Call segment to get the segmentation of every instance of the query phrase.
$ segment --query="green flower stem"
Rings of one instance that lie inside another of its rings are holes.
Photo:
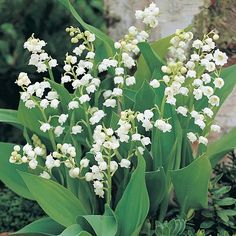
[[[33,96],[31,96],[32,101],[33,100],[40,111],[43,117],[44,121],[44,122],[48,122],[48,120],[44,111],[40,106],[36,99],[35,100]],[[57,148],[56,142],[52,131],[52,130],[49,130],[48,132],[50,141],[53,148],[55,151]],[[26,91],[24,87],[23,88],[22,86],[23,91],[27,92]]]
[[[85,123],[84,123],[86,126],[88,130],[89,138],[89,142],[92,143],[93,137],[92,139],[93,136],[91,126],[89,124],[89,120],[88,113],[86,111],[88,111],[88,107],[87,109],[86,105],[83,105],[84,111],[85,109]]]
[[[56,142],[53,134],[52,130],[49,130],[48,132],[50,141],[54,150],[58,149],[57,148]],[[45,122],[48,122],[46,115],[44,111],[37,102],[38,101],[35,101],[38,107],[41,112]]]
[[[106,202],[110,207],[111,205],[111,197],[112,185],[112,181],[111,177],[112,178],[111,174],[110,169],[111,155],[109,155],[108,160],[107,166],[108,164],[107,173],[107,189]]]
[[[47,67],[49,74],[50,79],[53,81],[55,81],[53,73],[51,67],[50,67],[48,62],[46,61],[45,63]]]

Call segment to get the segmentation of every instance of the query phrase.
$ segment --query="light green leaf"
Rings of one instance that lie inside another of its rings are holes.
[[[41,207],[46,213],[49,216],[54,220],[60,224],[67,227],[75,223],[76,223],[76,216],[87,214],[87,212],[79,199],[75,197],[75,195],[67,189],[60,185],[50,180],[47,180],[35,175],[30,174],[22,172],[20,174],[35,199]]]
[[[13,125],[17,127],[21,127],[21,124],[17,117],[17,112],[16,110],[6,109],[0,109],[0,122],[9,124]]]
[[[33,200],[34,198],[21,178],[17,170],[24,171],[26,172],[28,170],[27,166],[22,164],[22,165],[11,164],[9,161],[10,156],[12,151],[13,151],[14,144],[6,143],[0,143],[0,156],[0,179],[6,186],[19,195],[25,198]]]
[[[220,200],[218,202],[217,200],[217,205],[222,206],[228,206],[236,204],[236,199],[228,197],[225,198]]]
[[[15,233],[10,234],[13,236],[47,236],[56,235],[60,233],[64,230],[64,227],[56,222],[50,218],[49,217],[45,217],[35,221],[32,223],[26,226],[20,230]]]
[[[173,131],[164,133],[160,130],[156,128],[153,129],[152,134],[152,143],[151,148],[153,159],[154,170],[155,170],[163,166],[164,170],[166,171],[169,169],[173,170],[174,169],[178,169],[180,165],[181,158],[182,132],[182,131],[176,112],[171,105],[167,104],[165,104],[165,106],[163,118],[167,118],[165,119],[172,118],[168,121],[172,126],[172,130]],[[159,117],[158,115],[154,115],[157,116],[154,118],[158,119]]]
[[[139,154],[138,159],[138,164],[135,170],[132,175],[130,180],[124,192],[122,197],[118,203],[115,212],[118,222],[118,235],[127,236],[131,236],[134,232],[138,233],[142,226],[145,220],[149,210],[149,199],[145,181],[145,162],[143,158]]]
[[[156,69],[158,69],[158,71],[161,71],[161,68],[164,63],[164,62],[159,56],[153,49],[149,43],[145,42],[142,42],[138,44],[138,46],[140,50],[142,55],[147,63],[147,65],[151,73]]]
[[[79,224],[82,219],[82,218],[90,225],[96,234],[96,236],[115,236],[117,232],[117,220],[115,215],[111,208],[107,205],[105,205],[105,210],[104,215],[90,215],[80,216],[76,219],[79,221]]]
[[[187,210],[191,208],[196,209],[203,208],[207,207],[207,200],[208,186],[212,169],[211,170],[211,165],[209,159],[204,156],[202,156],[192,162],[191,164],[184,168],[170,172],[171,179],[174,186],[175,191],[177,199],[180,205],[182,213],[186,213]]]
[[[81,226],[77,224],[74,224],[72,225],[67,228],[59,235],[57,236],[79,236],[82,231],[83,233],[83,230]]]
[[[208,145],[206,155],[210,160],[212,167],[213,167],[228,153],[235,148],[236,148],[236,128],[234,128],[227,134],[222,137],[216,141]]]

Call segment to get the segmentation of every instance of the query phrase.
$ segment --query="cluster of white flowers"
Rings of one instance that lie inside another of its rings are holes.
[[[34,35],[32,35],[24,44],[24,48],[28,50],[31,54],[32,53],[29,61],[29,65],[35,65],[33,66],[37,67],[37,72],[43,72],[47,71],[48,68],[56,67],[57,66],[57,62],[56,59],[51,58],[43,49],[44,45],[45,47],[46,45],[45,41],[34,38]]]
[[[40,132],[47,133],[51,143],[47,150],[38,137],[32,136],[33,144],[27,144],[23,147],[15,146],[10,158],[10,162],[18,164],[27,163],[31,169],[41,168],[40,177],[48,179],[52,178],[52,168],[59,168],[64,165],[70,177],[90,182],[94,189],[95,194],[103,198],[110,190],[112,184],[111,177],[116,174],[118,168],[125,168],[124,172],[132,168],[133,164],[132,160],[137,156],[137,152],[144,154],[145,150],[149,151],[152,143],[151,136],[153,131],[157,130],[163,133],[168,133],[172,131],[172,117],[166,117],[164,111],[166,103],[173,106],[177,116],[184,122],[188,119],[195,124],[199,132],[188,130],[186,135],[190,142],[197,142],[204,145],[208,143],[207,135],[209,131],[220,132],[220,127],[213,123],[215,112],[220,103],[220,99],[215,93],[224,86],[224,81],[220,76],[218,67],[224,65],[227,60],[226,54],[215,49],[215,41],[219,36],[213,32],[205,36],[203,40],[193,40],[193,33],[177,30],[175,35],[170,41],[169,55],[166,65],[161,67],[163,76],[160,80],[153,78],[149,83],[155,92],[164,87],[164,95],[160,110],[157,105],[141,111],[125,110],[122,105],[124,92],[136,83],[136,79],[130,69],[136,66],[136,56],[139,52],[138,43],[148,40],[149,33],[132,26],[126,36],[114,44],[115,50],[115,56],[97,61],[96,52],[94,42],[96,38],[94,34],[88,31],[81,32],[78,28],[70,27],[66,29],[71,37],[71,42],[76,45],[72,52],[66,54],[63,67],[64,71],[61,77],[61,86],[69,85],[72,89],[71,100],[64,102],[60,92],[56,92],[53,85],[47,80],[32,84],[27,74],[22,71],[15,83],[22,88],[21,99],[28,109],[38,108],[44,119],[39,121]],[[47,44],[42,40],[32,37],[24,45],[32,54],[29,64],[36,65],[38,73],[48,70],[52,80],[51,67],[56,66],[56,60],[52,59],[42,48]],[[136,11],[136,18],[141,20],[147,26],[148,30],[158,25],[159,8],[153,3],[142,11]],[[113,88],[108,89],[100,83],[109,74]],[[206,98],[209,106],[197,110],[195,104]],[[76,141],[82,146],[82,154],[76,152]],[[130,148],[124,155],[124,149],[130,144]],[[67,140],[70,133],[73,145]],[[191,55],[187,56],[190,49]],[[203,73],[198,73],[200,68]]]
[[[125,52],[130,53],[134,53],[136,56],[140,51],[138,47],[138,43],[146,41],[149,37],[149,35],[146,31],[142,30],[140,30],[134,26],[131,26],[128,30],[128,34],[125,35],[123,39],[118,42],[115,42],[114,47],[118,50],[120,49]]]
[[[24,163],[28,163],[29,167],[32,169],[37,169],[35,168],[39,165],[38,164],[37,158],[44,155],[44,150],[40,147],[38,147],[38,146],[34,148],[32,145],[28,144],[25,144],[22,149],[19,145],[14,146],[14,150],[11,154],[9,161],[12,163],[16,163],[19,164]],[[22,155],[21,153],[22,151]]]
[[[158,24],[159,9],[156,5],[155,3],[151,3],[149,6],[142,11],[143,10],[137,10],[135,14],[137,20],[142,20],[142,22],[151,28],[155,28]]]
[[[217,89],[221,89],[224,85],[224,80],[219,76],[220,68],[217,66],[222,66],[227,62],[227,58],[226,54],[215,48],[215,42],[219,37],[215,32],[211,32],[205,36],[203,40],[196,39],[191,43],[193,36],[191,32],[186,32],[177,30],[175,35],[171,40],[171,45],[169,49],[170,54],[169,55],[167,66],[163,66],[162,70],[165,74],[162,81],[166,84],[165,93],[166,99],[166,103],[176,106],[177,113],[185,117],[189,117],[194,119],[194,123],[202,130],[203,137],[199,134],[188,133],[188,137],[191,142],[197,141],[197,137],[199,135],[198,142],[207,145],[206,137],[209,133],[207,123],[212,122],[216,110],[215,107],[218,107],[220,103],[220,98],[215,93]],[[207,97],[209,106],[204,108],[200,111],[196,111],[194,104]],[[180,104],[177,103],[179,97],[187,95],[189,99],[183,100],[188,103]],[[192,53],[188,59],[186,50],[189,50],[189,45]],[[213,125],[212,131],[219,132],[221,128],[214,128],[216,125]],[[154,82],[150,82],[152,87],[158,86]],[[200,75],[198,71],[200,67],[203,72]]]

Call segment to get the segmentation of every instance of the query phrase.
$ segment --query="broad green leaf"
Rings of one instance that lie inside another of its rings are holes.
[[[98,29],[84,22],[83,20],[76,11],[74,7],[72,5],[69,0],[59,0],[59,2],[63,4],[71,13],[75,18],[86,30],[90,31],[95,34],[98,41],[98,45],[100,45],[102,43],[104,45],[104,49],[106,52],[106,57],[114,56],[112,55],[115,53],[114,44],[113,40],[106,34],[101,31]]]
[[[144,82],[142,86],[137,93],[135,97],[135,102],[133,110],[143,112],[144,110],[153,108],[154,106],[155,93],[153,89],[147,82],[148,81],[144,81]]]
[[[170,172],[171,179],[175,190],[176,196],[181,208],[181,212],[184,214],[187,210],[191,208],[196,209],[203,208],[207,207],[207,202],[208,186],[212,169],[211,170],[211,165],[209,159],[204,156],[201,156],[186,167],[181,169]]]
[[[34,198],[21,178],[17,170],[23,171],[27,172],[28,169],[26,165],[21,165],[11,164],[9,161],[10,156],[12,151],[13,151],[14,144],[6,143],[0,143],[0,179],[6,186],[19,195],[25,198],[33,200]]]
[[[1,122],[13,125],[17,127],[21,127],[21,124],[17,117],[17,112],[16,110],[6,109],[0,109],[0,124]]]
[[[141,228],[145,220],[149,210],[149,199],[145,181],[145,162],[143,158],[139,154],[138,159],[138,164],[135,170],[132,175],[130,180],[124,192],[122,197],[118,203],[115,212],[118,222],[118,235],[127,236],[131,236],[134,232],[138,232],[137,230]]]
[[[64,230],[64,227],[56,222],[50,218],[49,217],[45,217],[35,221],[32,223],[31,223],[15,233],[10,234],[13,236],[47,236],[56,235],[60,233]]]
[[[120,118],[119,115],[114,112],[112,112],[111,120],[110,123],[110,127],[115,130],[118,128],[118,123]]]
[[[137,70],[134,76],[135,76],[136,80],[136,84],[133,86],[132,87],[133,90],[138,90],[142,85],[145,80],[148,81],[150,81],[152,77],[154,70],[158,71],[159,77],[159,78],[163,77],[161,75],[163,74],[161,70],[161,66],[163,65],[163,61],[162,60],[154,51],[148,43],[141,43],[140,42],[139,47],[141,51],[141,54],[138,60],[137,66]]]
[[[82,231],[83,233],[83,230],[81,226],[77,224],[74,224],[72,225],[67,228],[59,235],[57,236],[79,236]]]
[[[74,196],[72,192],[60,185],[50,180],[47,180],[35,175],[30,174],[22,172],[19,173],[37,202],[46,213],[47,215],[60,224],[67,227],[71,225],[76,223],[76,216],[81,215],[87,214],[87,212],[79,199]]]
[[[147,63],[148,67],[152,74],[155,69],[158,69],[158,71],[161,71],[161,68],[164,63],[164,62],[159,56],[153,49],[149,43],[145,42],[142,42],[138,44],[138,46],[140,50],[142,55]]]
[[[154,169],[155,170],[163,166],[164,170],[166,171],[169,169],[178,169],[180,165],[181,158],[181,154],[182,136],[182,131],[176,112],[171,105],[165,103],[165,107],[163,113],[163,117],[166,119],[171,118],[168,122],[172,125],[172,129],[171,132],[168,132],[164,133],[160,130],[156,128],[153,129],[152,134],[152,144],[151,149],[153,157],[153,161]],[[155,118],[157,119],[160,117],[156,113]]]
[[[234,128],[227,134],[222,137],[216,141],[208,145],[206,155],[208,157],[211,162],[212,167],[213,167],[228,153],[235,148],[236,148],[236,128]]]
[[[92,228],[96,234],[96,236],[115,236],[117,232],[117,220],[115,215],[111,208],[107,205],[106,204],[104,215],[90,215],[80,216],[76,219],[79,221],[79,224],[82,217]]]
[[[151,215],[157,214],[156,213],[159,205],[163,199],[167,190],[167,181],[165,173],[163,168],[160,168],[160,169],[153,171],[147,172],[145,173],[146,179],[146,183],[149,196],[150,204],[150,209],[149,211]]]

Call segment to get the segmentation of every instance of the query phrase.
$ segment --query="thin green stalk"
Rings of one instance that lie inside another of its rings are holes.
[[[109,155],[108,160],[108,161],[107,165],[108,163],[107,174],[107,189],[106,202],[110,207],[111,205],[111,199],[112,183],[112,178],[111,180],[112,176],[111,178],[110,165],[111,158]]]
[[[53,81],[55,81],[53,73],[51,67],[50,67],[48,62],[45,62],[46,65],[49,73],[50,79]]]

